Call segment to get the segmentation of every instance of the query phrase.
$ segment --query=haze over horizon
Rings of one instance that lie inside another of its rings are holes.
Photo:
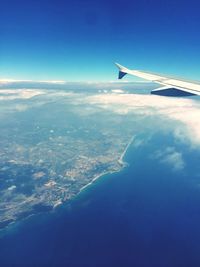
[[[35,80],[97,81],[108,81],[117,79],[114,63],[116,61],[128,67],[179,76],[190,79],[200,80],[200,54],[199,49],[200,37],[196,32],[200,25],[199,8],[199,1],[176,1],[148,0],[132,1],[128,0],[108,1],[76,0],[72,2],[61,0],[56,1],[51,0],[35,1],[31,0],[27,1],[23,0],[19,1],[10,0],[1,2],[0,7],[1,11],[0,22],[0,79]],[[138,81],[138,78],[126,77],[127,81]]]

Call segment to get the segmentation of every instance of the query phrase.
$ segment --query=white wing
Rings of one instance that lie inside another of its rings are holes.
[[[186,81],[180,79],[169,77],[165,77],[161,75],[151,73],[137,70],[131,70],[117,63],[115,63],[116,65],[119,69],[119,77],[117,78],[121,79],[127,74],[128,74],[142,78],[162,85],[162,87],[157,89],[152,90],[151,93],[154,94],[169,96],[181,96],[196,95],[200,95],[200,83],[196,82],[192,82]]]

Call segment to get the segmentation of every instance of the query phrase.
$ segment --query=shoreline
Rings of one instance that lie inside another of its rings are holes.
[[[124,161],[124,157],[125,157],[127,151],[132,143],[134,139],[134,136],[132,136],[132,137],[126,146],[120,157],[118,161],[118,163],[122,165],[122,167],[115,171],[107,171],[106,173],[106,171],[101,174],[96,176],[87,184],[83,186],[75,197],[76,198],[80,193],[86,189],[91,185],[97,180],[103,176],[108,174],[112,174],[120,172],[121,170],[128,166],[128,163]]]
[[[121,171],[123,169],[128,166],[128,163],[124,161],[124,158],[128,150],[134,139],[134,135],[130,140],[126,146],[119,159],[118,158],[118,163],[122,165],[118,170],[112,171],[105,171],[100,174],[95,176],[89,183],[80,188],[79,192],[73,197],[64,202],[61,203],[64,204],[68,204],[69,201],[73,201],[75,199],[86,189],[90,186],[97,180],[103,176],[105,175],[117,173]],[[19,220],[14,220],[6,225],[5,227],[1,228],[0,229],[0,239],[2,235],[2,234],[6,234],[2,232],[6,231],[4,230],[9,230],[10,227],[17,227],[18,223],[20,224],[20,223],[25,221],[30,218],[36,215],[43,214],[43,212],[39,212],[35,214],[34,213],[27,216],[18,221]],[[57,208],[61,206],[62,205],[57,205],[56,207],[52,207],[52,210],[51,210],[46,213],[50,213],[56,210]]]
[[[125,148],[124,152],[121,154],[119,161],[119,163],[123,165],[123,164],[127,164],[124,160],[124,158],[126,154],[127,151],[132,143],[134,139],[134,137],[133,135],[129,142]]]

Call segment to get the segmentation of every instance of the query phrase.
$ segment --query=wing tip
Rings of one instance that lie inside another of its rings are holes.
[[[118,68],[119,70],[118,79],[121,79],[127,74],[126,69],[125,67],[116,62],[114,63]]]

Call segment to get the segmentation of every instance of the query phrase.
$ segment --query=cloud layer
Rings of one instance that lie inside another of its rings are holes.
[[[153,95],[124,93],[123,89],[111,88],[111,90],[102,91],[99,94],[98,90],[94,91],[89,95],[83,91],[79,90],[71,92],[67,90],[57,90],[35,89],[0,89],[0,100],[30,99],[35,96],[43,95],[42,100],[44,104],[49,98],[54,99],[57,97],[63,97],[63,99],[70,100],[70,104],[81,105],[87,105],[87,108],[92,107],[96,107],[116,113],[121,115],[125,115],[133,113],[146,117],[160,116],[162,119],[166,118],[170,122],[177,123],[176,127],[174,127],[174,134],[176,138],[183,140],[188,139],[193,146],[200,145],[200,106],[199,99],[174,98],[157,96]],[[27,106],[20,107],[16,110],[22,111],[27,109]],[[167,127],[167,125],[163,125],[162,127]]]
[[[28,99],[38,95],[44,94],[44,91],[40,90],[26,89],[2,89],[4,90],[0,90],[0,100],[7,100],[24,99]]]
[[[125,114],[132,113],[139,114],[145,116],[151,116],[158,115],[168,119],[172,120],[178,124],[182,124],[182,128],[179,127],[175,128],[174,133],[177,138],[185,138],[186,135],[193,144],[197,144],[200,145],[200,105],[199,100],[190,99],[182,98],[175,98],[156,96],[152,95],[130,94],[109,93],[105,94],[89,96],[86,101],[92,105],[96,105],[104,109],[107,109],[122,115]]]

